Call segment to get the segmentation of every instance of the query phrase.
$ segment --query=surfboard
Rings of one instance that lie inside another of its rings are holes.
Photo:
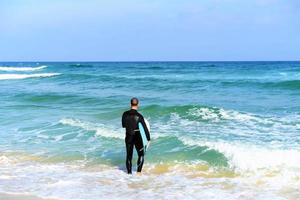
[[[146,153],[147,149],[147,144],[148,142],[144,128],[142,124],[142,123],[139,122],[138,124],[139,130],[141,135],[144,148],[144,153]],[[144,120],[146,125],[150,133],[150,126],[149,122],[145,119]]]

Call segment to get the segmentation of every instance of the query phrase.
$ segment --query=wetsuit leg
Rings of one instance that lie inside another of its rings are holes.
[[[134,143],[131,141],[125,140],[126,146],[126,153],[127,151],[126,160],[126,166],[128,174],[131,174],[132,172],[132,159],[133,151]]]
[[[138,155],[137,166],[137,172],[141,172],[142,170],[143,165],[144,161],[144,152],[142,140],[141,136],[138,134],[135,141],[135,147]]]

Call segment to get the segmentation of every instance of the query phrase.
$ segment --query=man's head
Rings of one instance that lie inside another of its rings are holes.
[[[139,105],[139,100],[138,99],[134,97],[134,98],[131,99],[131,108],[133,109],[137,109]]]

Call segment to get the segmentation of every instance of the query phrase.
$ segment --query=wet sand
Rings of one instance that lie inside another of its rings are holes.
[[[53,199],[43,198],[32,195],[26,194],[10,193],[0,193],[0,199],[7,200],[55,200]]]

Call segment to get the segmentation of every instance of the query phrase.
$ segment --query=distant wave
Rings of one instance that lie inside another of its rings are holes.
[[[268,89],[278,89],[295,90],[299,90],[300,88],[300,80],[281,80],[270,82],[264,82],[256,80],[238,80],[236,81],[224,81],[220,82],[222,85],[232,87],[251,87],[255,86]]]
[[[276,87],[285,89],[296,90],[300,89],[300,80],[290,80],[288,81],[284,81],[276,83],[271,84],[267,85],[271,87]]]
[[[118,130],[114,130],[111,128],[105,127],[101,124],[94,124],[89,122],[85,122],[77,119],[68,118],[64,118],[59,121],[59,122],[64,125],[67,125],[84,129],[88,131],[95,131],[96,133],[96,135],[104,137],[111,138],[124,139],[124,134],[121,134],[122,131]]]
[[[77,63],[79,64],[71,64],[68,66],[75,67],[92,67],[95,65],[89,64],[81,64]]]
[[[44,65],[43,66],[35,67],[2,67],[4,66],[0,67],[0,71],[33,71],[40,70],[48,67]]]
[[[60,75],[60,73],[42,73],[38,74],[0,74],[0,80],[7,80],[22,79],[31,78],[35,78],[50,77]]]

